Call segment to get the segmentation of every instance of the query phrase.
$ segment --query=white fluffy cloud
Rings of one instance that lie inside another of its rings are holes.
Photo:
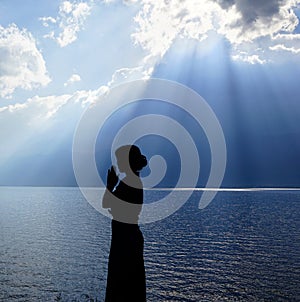
[[[151,75],[153,71],[153,66],[149,63],[148,63],[144,60],[146,64],[145,65],[143,64],[140,66],[135,67],[131,68],[121,68],[115,71],[112,77],[110,82],[108,82],[107,87],[112,87],[121,83],[125,81],[131,81],[139,79],[148,79]]]
[[[135,18],[137,28],[133,36],[135,43],[142,46],[150,55],[155,56],[162,57],[171,46],[175,39],[179,37],[195,39],[201,41],[205,40],[212,31],[226,38],[232,44],[232,54],[235,59],[240,59],[252,63],[263,63],[268,61],[268,55],[273,51],[288,51],[297,55],[300,44],[293,41],[298,39],[297,35],[293,34],[299,22],[294,10],[296,6],[300,4],[300,0],[205,0],[201,1],[195,0],[171,0],[167,1],[161,0],[154,1],[148,0],[141,1],[142,6]],[[292,41],[293,46],[288,46],[282,42],[282,47],[276,46],[275,35],[283,34],[287,37],[286,40]]]
[[[76,40],[78,32],[83,29],[84,23],[86,19],[90,14],[91,10],[91,3],[79,1],[63,1],[59,7],[59,12],[57,18],[49,17],[44,17],[40,18],[40,19],[45,27],[51,27],[55,26],[56,28],[50,31],[51,32],[44,37],[53,38],[61,47],[65,47]]]
[[[64,106],[73,106],[84,108],[88,104],[92,103],[102,94],[108,90],[108,86],[101,86],[97,89],[93,90],[79,90],[72,94],[52,95],[43,97],[39,96],[35,96],[26,100],[24,103],[18,103],[0,107],[1,120],[0,121],[0,128],[3,129],[7,126],[11,125],[15,125],[19,128],[35,125],[39,127],[47,120],[55,117],[55,114],[64,108]],[[11,127],[7,127],[8,130]],[[6,137],[7,133],[5,133]]]
[[[73,132],[73,128],[78,121],[84,109],[88,104],[92,103],[102,94],[107,90],[107,86],[102,86],[98,89],[89,91],[77,91],[73,94],[53,95],[44,97],[36,96],[28,99],[23,103],[18,103],[0,107],[0,129],[5,129],[5,131],[0,131],[0,165],[9,158],[13,157],[15,153],[25,148],[30,149],[31,142],[37,137],[48,135],[53,129],[57,121],[62,121],[64,127],[59,130],[65,133],[70,126]],[[49,146],[40,146],[40,149],[51,148],[53,143],[49,140]]]
[[[143,6],[142,8],[135,18],[136,26],[137,24],[137,31],[132,35],[135,42],[151,53],[152,55],[163,56],[177,37],[186,37],[201,40],[205,39],[208,31],[214,28],[213,21],[214,16],[220,9],[219,5],[211,1],[199,1],[195,0],[183,1],[178,0],[162,1],[157,1],[143,0]]]
[[[30,90],[40,85],[46,85],[51,81],[47,73],[45,62],[41,53],[36,46],[36,41],[28,31],[24,29],[20,30],[16,25],[13,24],[5,28],[0,25],[0,97],[9,98],[16,88],[22,88],[28,90]]]
[[[60,96],[53,96],[41,97],[37,96],[30,98],[24,103],[18,103],[0,108],[2,114],[14,115],[19,115],[17,120],[24,120],[28,125],[34,123],[34,120],[49,118],[63,106],[72,95],[62,95]]]
[[[70,85],[76,82],[77,82],[81,81],[81,77],[77,74],[72,74],[71,76],[64,84],[65,87]]]

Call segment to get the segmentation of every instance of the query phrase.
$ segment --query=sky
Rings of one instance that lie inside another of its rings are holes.
[[[0,8],[0,185],[76,185],[72,167],[72,141],[76,126],[84,110],[100,96],[111,88],[127,81],[154,77],[176,81],[193,89],[203,97],[215,112],[224,132],[227,148],[227,166],[222,187],[254,187],[258,186],[275,187],[300,187],[300,98],[300,26],[300,0],[154,0],[136,0],[36,1],[1,0]],[[159,148],[160,142],[155,143],[140,142],[150,155],[168,150],[175,156],[173,147]],[[199,186],[204,185],[209,173],[209,151],[202,147],[204,159],[203,176],[199,181]],[[173,185],[178,169],[171,164],[164,185]],[[126,109],[116,120],[120,122],[130,119],[133,110]],[[194,126],[187,126],[197,135]],[[203,146],[200,137],[198,145]],[[155,144],[157,149],[149,150]]]

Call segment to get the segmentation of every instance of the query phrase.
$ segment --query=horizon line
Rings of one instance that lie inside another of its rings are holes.
[[[238,187],[240,188],[234,187],[232,188],[228,187],[214,188],[198,187],[194,188],[188,187],[173,187],[151,188],[147,188],[145,187],[142,189],[147,190],[158,190],[165,191],[169,190],[180,191],[300,191],[300,187]],[[0,185],[0,188],[80,188],[77,186],[25,186],[6,186]],[[82,188],[91,189],[103,189],[106,187],[91,187],[87,186]]]

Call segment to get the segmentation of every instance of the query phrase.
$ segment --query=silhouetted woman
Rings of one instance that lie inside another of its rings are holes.
[[[112,216],[112,235],[108,267],[106,294],[105,302],[117,301],[118,302],[142,302],[146,301],[146,295],[145,272],[143,254],[144,239],[138,225],[138,220],[143,201],[143,188],[141,180],[139,176],[139,171],[147,165],[146,157],[142,155],[140,149],[134,145],[127,145],[119,148],[115,151],[119,171],[127,175],[120,181],[113,166],[108,170],[107,181],[107,187],[103,199],[103,208],[108,208]]]

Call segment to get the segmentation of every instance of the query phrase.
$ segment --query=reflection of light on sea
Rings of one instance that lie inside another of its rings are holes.
[[[244,192],[251,191],[300,191],[300,188],[288,188],[290,187],[284,188],[276,187],[274,188],[269,187],[265,188],[144,188],[144,190],[166,191],[172,191],[170,190],[181,191],[209,191],[224,192],[229,191],[227,192],[232,192],[236,191],[241,192],[246,191]]]
[[[225,192],[248,192],[271,191],[300,191],[300,188],[273,188],[267,187],[269,188],[144,188],[145,193],[147,191],[166,192],[166,193],[174,191],[179,194],[187,191],[189,192],[196,191],[200,192],[202,191]],[[90,204],[99,212],[107,211],[102,208],[102,198],[106,189],[102,187],[103,188],[84,188],[86,194],[88,194]],[[146,197],[144,201],[145,204],[149,203]],[[162,207],[161,211],[167,210],[169,209]],[[175,204],[177,199],[174,199]]]

